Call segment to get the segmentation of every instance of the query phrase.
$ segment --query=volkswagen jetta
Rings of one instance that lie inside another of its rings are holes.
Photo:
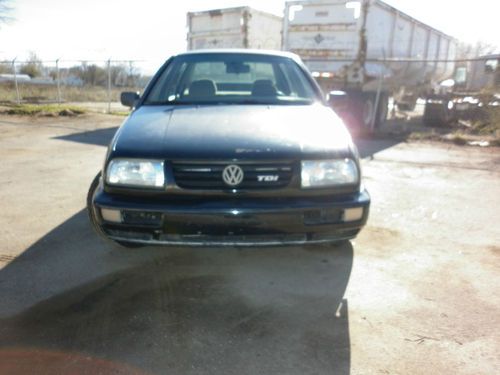
[[[170,58],[153,78],[141,96],[131,92],[122,93],[122,103],[134,109],[117,131],[108,149],[103,168],[91,185],[88,196],[88,209],[91,221],[98,233],[125,246],[144,245],[277,245],[331,242],[354,238],[367,221],[370,198],[362,184],[358,153],[349,133],[339,117],[326,105],[322,92],[298,57],[288,53],[232,50],[186,52]]]

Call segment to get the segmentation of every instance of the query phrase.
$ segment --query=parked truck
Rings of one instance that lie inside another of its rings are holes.
[[[261,49],[280,50],[282,39],[281,35],[282,27],[282,18],[278,16],[264,12],[248,7],[234,7],[236,8],[219,9],[187,13],[187,25],[188,29],[187,40],[187,50],[204,49],[231,48],[246,48]]]
[[[296,53],[300,56],[311,71],[324,91],[330,93],[330,101],[333,107],[337,109],[347,122],[371,130],[383,123],[387,116],[388,99],[391,95],[399,109],[410,110],[415,107],[416,101],[419,97],[424,97],[438,84],[453,75],[457,41],[449,36],[378,0],[361,0],[357,1],[335,0],[313,0],[311,1],[291,1],[286,3],[283,24],[283,49]]]

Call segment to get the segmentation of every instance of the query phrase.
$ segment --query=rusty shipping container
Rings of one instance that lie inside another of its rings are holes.
[[[279,50],[281,49],[281,44],[282,18],[265,12],[259,11],[249,7],[237,7],[235,8],[219,9],[195,12],[189,12],[187,15],[187,25],[188,29],[187,40],[187,50],[223,48],[245,48]]]

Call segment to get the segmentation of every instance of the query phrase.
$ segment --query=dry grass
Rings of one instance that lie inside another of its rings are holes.
[[[492,135],[496,136],[500,138],[500,107],[490,107],[484,110],[485,114],[484,118],[480,120],[473,123],[472,128],[477,134],[481,134]]]
[[[437,141],[448,142],[460,145],[478,145],[482,146],[487,144],[491,146],[500,146],[500,107],[496,106],[486,106],[476,108],[468,114],[468,118],[460,119],[455,123],[440,127],[434,128],[423,127],[419,126],[419,121],[408,128],[407,139],[415,141]]]
[[[466,145],[469,141],[469,140],[466,135],[465,135],[460,132],[456,132],[451,134],[445,138],[454,143],[458,145]]]
[[[83,108],[75,106],[60,105],[54,104],[48,105],[26,104],[22,104],[20,105],[14,105],[10,107],[3,111],[3,113],[11,115],[36,116],[75,116],[83,114],[87,111]]]
[[[427,140],[441,140],[441,135],[433,131],[414,131],[409,134],[407,139],[410,140],[418,141]]]
[[[108,102],[108,93],[106,87],[92,86],[79,87],[62,85],[61,88],[61,97],[62,101],[71,102]],[[35,103],[38,102],[56,102],[58,99],[58,93],[56,85],[38,85],[23,83],[19,83],[19,89],[21,100],[25,102]],[[0,83],[0,102],[15,102],[17,97],[14,83]],[[139,88],[111,88],[111,101],[115,102],[119,100],[121,91],[139,91]]]
[[[121,116],[125,117],[130,115],[130,111],[112,111],[108,113],[111,115]]]

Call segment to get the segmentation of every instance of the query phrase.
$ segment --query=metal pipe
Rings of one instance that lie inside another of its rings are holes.
[[[17,57],[12,60],[12,66],[14,77],[15,86],[17,98],[17,103],[19,106],[20,102],[20,94],[18,85],[17,74],[15,66],[15,64]]]
[[[108,59],[107,64],[107,70],[108,76],[107,85],[108,103],[108,108],[107,112],[108,114],[111,113],[111,59]]]
[[[380,74],[375,100],[374,114],[372,117],[370,125],[370,129],[371,133],[373,131],[375,127],[375,123],[377,119],[378,113],[378,109],[382,87],[383,81],[384,71],[382,66],[381,68]]]
[[[56,80],[57,88],[58,102],[60,105],[62,101],[61,98],[60,81],[59,61],[59,59],[57,59],[56,62]]]
[[[365,62],[379,62],[383,63],[388,62],[399,62],[432,63],[468,62],[479,61],[483,61],[490,60],[492,57],[476,57],[478,58],[454,59],[424,59],[402,58],[381,58],[383,59],[375,58],[367,58]],[[330,62],[352,62],[357,60],[353,58],[333,58],[331,59],[304,59],[304,61],[309,62],[323,62],[327,61]]]

